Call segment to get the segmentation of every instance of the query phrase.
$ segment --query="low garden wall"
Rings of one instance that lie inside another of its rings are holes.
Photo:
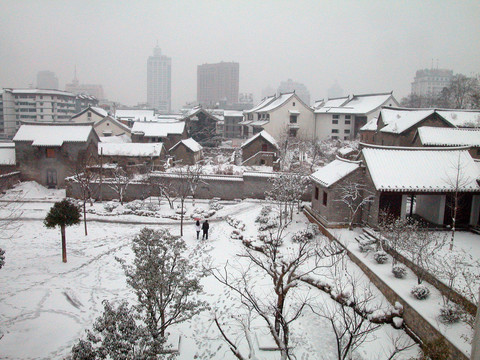
[[[270,179],[277,175],[274,173],[262,173],[246,172],[242,175],[202,175],[201,180],[195,192],[195,198],[204,199],[219,198],[223,200],[229,200],[250,198],[257,199],[265,199],[265,192],[270,189]],[[144,182],[134,182],[130,183],[126,190],[124,198],[127,201],[138,199],[144,199],[150,196],[153,190],[148,180]],[[103,180],[101,187],[101,192],[99,182],[94,183],[92,187],[92,196],[96,199],[109,200],[118,199],[118,195],[109,185],[108,180]],[[68,197],[81,198],[82,194],[79,184],[68,178],[66,189]],[[157,173],[149,175],[152,179],[156,178],[161,179],[170,183],[174,186],[182,180],[168,173]],[[301,200],[306,201],[310,199],[310,189],[308,189]]]
[[[12,187],[17,183],[21,182],[21,173],[18,171],[14,171],[16,172],[12,172],[0,175],[0,192],[3,192]]]
[[[412,307],[399,295],[392,289],[378,276],[367,267],[355,254],[350,251],[340,242],[310,213],[308,207],[304,211],[308,219],[312,222],[318,225],[320,230],[326,237],[340,245],[346,252],[349,257],[366,275],[370,280],[382,293],[391,304],[398,302],[403,306],[403,318],[406,329],[413,337],[419,339],[423,342],[431,342],[440,338],[444,339],[450,351],[450,355],[449,359],[453,360],[468,359],[459,349],[446,338],[420,314]]]

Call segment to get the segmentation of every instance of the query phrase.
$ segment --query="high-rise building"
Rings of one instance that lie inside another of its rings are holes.
[[[161,50],[158,45],[154,49],[154,55],[149,57],[147,63],[147,100],[148,106],[152,107],[160,112],[167,113],[171,113],[171,58],[161,54]]]
[[[40,89],[59,89],[59,82],[54,72],[48,71],[39,71],[37,74],[37,82],[36,87]]]
[[[279,86],[277,90],[277,95],[288,93],[295,92],[300,99],[307,105],[310,106],[310,93],[304,84],[296,82],[291,79],[286,80],[288,81],[282,81]]]
[[[218,104],[223,104],[228,105],[238,103],[239,95],[239,63],[233,62],[221,62],[214,64],[208,64],[198,65],[197,70],[197,102],[201,105],[209,107],[213,107]]]
[[[98,100],[102,100],[105,99],[104,91],[103,90],[103,86],[99,84],[80,84],[77,78],[76,70],[75,68],[75,73],[74,78],[71,83],[66,84],[65,89],[68,92],[78,95],[89,95],[94,97]]]
[[[416,95],[427,96],[435,96],[439,94],[444,88],[449,86],[451,82],[453,75],[453,70],[433,68],[429,69],[417,70],[414,80],[411,84],[411,93]]]

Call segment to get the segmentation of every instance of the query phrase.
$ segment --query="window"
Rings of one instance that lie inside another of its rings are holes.
[[[345,120],[345,124],[351,124],[351,121],[349,120]]]
[[[338,115],[333,115],[333,119],[337,119],[338,120],[339,119],[339,115],[337,114]]]
[[[328,198],[328,194],[324,191],[323,190],[323,195],[322,204],[325,206],[327,206]]]
[[[289,136],[292,137],[296,137],[297,135],[297,129],[289,129]]]
[[[262,159],[261,158],[260,165],[265,165],[265,161],[266,160]]]
[[[295,102],[293,102],[292,106],[295,106]]]
[[[91,112],[88,112],[87,114],[88,118],[91,118],[92,115]]]
[[[292,124],[297,123],[297,115],[290,115],[290,123]]]
[[[332,124],[338,124],[338,120],[334,120],[336,119],[332,120]]]
[[[339,130],[337,129],[332,129],[332,131],[330,132],[335,133],[339,133]]]
[[[345,115],[345,119],[351,119],[351,115]]]
[[[344,136],[344,140],[348,140],[350,138],[348,136]]]
[[[53,148],[46,148],[46,157],[49,158],[54,158],[56,157],[55,153],[55,149]]]
[[[262,148],[261,146],[263,152],[266,152],[268,147],[268,145],[266,144],[262,144]]]
[[[315,199],[318,200],[319,198],[319,188],[317,187],[315,187]]]
[[[350,133],[350,129],[345,129],[344,132],[345,134],[349,134]]]

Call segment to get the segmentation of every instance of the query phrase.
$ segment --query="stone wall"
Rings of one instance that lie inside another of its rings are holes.
[[[320,223],[314,217],[308,210],[304,213],[310,221],[317,224],[321,232],[331,240],[337,242],[346,252],[349,257],[356,265],[360,267],[373,284],[377,287],[391,304],[398,302],[403,306],[403,319],[408,331],[409,330],[423,342],[429,342],[437,340],[439,338],[443,338],[450,351],[449,360],[467,360],[468,358],[453,344],[446,338],[433,326],[424,318],[399,295],[392,289],[379,277],[373,272],[353,253],[346,248]]]
[[[13,172],[0,175],[0,192],[3,192],[13,187],[13,186],[21,181],[21,175],[19,171],[15,171]]]
[[[246,145],[242,147],[242,162],[248,160],[258,153],[264,151],[262,152],[266,152],[278,154],[278,149],[269,142],[265,140],[262,136],[258,136],[258,137]],[[254,158],[248,162],[248,165],[261,165],[262,157],[258,158]],[[273,166],[273,161],[277,160],[272,158],[271,163],[266,165]],[[267,147],[262,149],[262,145],[266,145]]]
[[[276,175],[273,173],[245,173],[241,176],[229,175],[203,175],[195,193],[195,198],[204,199],[210,199],[216,197],[225,200],[243,199],[248,198],[261,199],[265,199],[265,193],[270,187],[269,179]],[[144,183],[130,183],[126,191],[125,200],[143,199],[149,196],[153,192],[148,180]],[[96,199],[100,199],[100,193],[103,200],[108,200],[117,199],[118,195],[111,188],[106,180],[104,180],[100,191],[98,182],[94,187],[93,195]],[[67,196],[77,198],[81,198],[81,193],[78,184],[69,179],[67,189]],[[156,173],[151,175],[152,178],[162,178],[166,180],[174,186],[181,181],[173,175],[168,173]],[[303,196],[302,200],[307,201],[310,197],[310,187]]]

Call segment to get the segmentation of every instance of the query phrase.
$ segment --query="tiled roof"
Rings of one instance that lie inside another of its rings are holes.
[[[19,129],[12,141],[32,141],[32,146],[62,146],[64,142],[86,142],[93,128],[91,125],[70,125],[44,124],[40,125],[28,124],[20,125]]]
[[[345,177],[360,167],[360,162],[356,162],[340,159],[336,159],[320,169],[311,175],[312,180],[319,183],[325,187],[329,187]]]

